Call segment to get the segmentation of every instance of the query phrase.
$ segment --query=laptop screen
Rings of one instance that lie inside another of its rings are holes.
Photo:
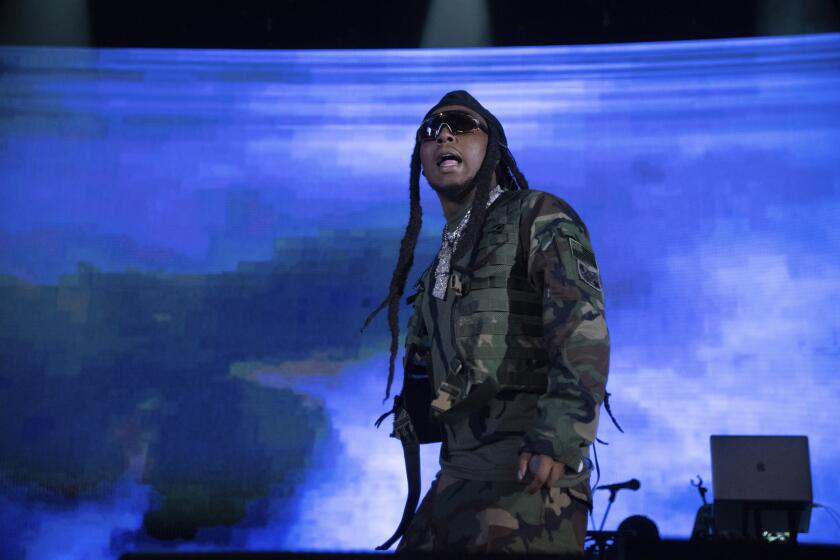
[[[723,436],[713,435],[711,439],[713,490],[715,501],[721,500],[791,502],[812,502],[812,490],[808,440],[806,436]]]

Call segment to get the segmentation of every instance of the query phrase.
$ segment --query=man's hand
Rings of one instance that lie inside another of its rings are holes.
[[[527,493],[534,494],[543,486],[549,488],[566,473],[566,466],[562,463],[555,461],[552,457],[543,455],[533,455],[527,452],[522,452],[519,456],[519,463],[518,476],[519,480],[523,480],[526,474],[526,469],[530,471],[533,476],[533,480],[526,489]]]

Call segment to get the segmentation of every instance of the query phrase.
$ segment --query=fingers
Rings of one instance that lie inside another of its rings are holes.
[[[524,479],[526,472],[530,471],[533,476],[531,483],[526,487],[526,491],[532,494],[536,493],[540,487],[545,486],[549,488],[565,475],[566,471],[565,465],[548,456],[540,455],[533,455],[527,452],[522,452],[519,456],[519,463],[517,476],[520,481]]]
[[[530,483],[526,489],[528,493],[533,494],[537,492],[541,486],[542,486],[548,481],[554,462],[553,458],[543,455],[537,455],[532,457],[529,463],[529,467],[535,479]]]
[[[519,456],[519,463],[518,470],[517,474],[518,480],[522,481],[524,478],[527,471],[527,467],[528,463],[531,458],[532,454],[527,452],[522,452]]]
[[[548,480],[546,485],[549,487],[553,486],[557,481],[565,475],[565,464],[555,461],[554,460]]]

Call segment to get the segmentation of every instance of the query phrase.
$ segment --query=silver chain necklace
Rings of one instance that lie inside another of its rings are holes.
[[[438,257],[438,262],[434,273],[435,281],[433,292],[434,297],[441,300],[445,299],[447,287],[449,282],[450,269],[452,256],[455,252],[459,240],[469,220],[471,209],[468,209],[466,213],[451,233],[448,231],[448,227],[444,225],[442,236],[442,242]],[[503,192],[501,187],[498,185],[491,190],[488,199],[487,206],[491,205]]]

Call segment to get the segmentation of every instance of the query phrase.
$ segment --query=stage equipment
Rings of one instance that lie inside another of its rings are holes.
[[[612,504],[616,500],[616,495],[619,490],[626,489],[634,491],[638,490],[640,487],[640,482],[636,479],[632,479],[624,482],[597,486],[595,490],[609,490],[610,494],[608,504],[603,517],[599,528],[599,532],[603,530],[604,525]]]
[[[813,502],[808,440],[806,436],[726,436],[714,435],[710,437],[714,501],[714,519],[716,536],[723,537],[796,541],[797,533],[808,532]]]
[[[697,481],[690,480],[690,484],[697,489],[702,501],[702,506],[698,509],[692,531],[691,540],[710,539],[714,534],[714,522],[712,506],[707,502],[706,495],[708,491],[704,484],[702,477],[697,475]]]

